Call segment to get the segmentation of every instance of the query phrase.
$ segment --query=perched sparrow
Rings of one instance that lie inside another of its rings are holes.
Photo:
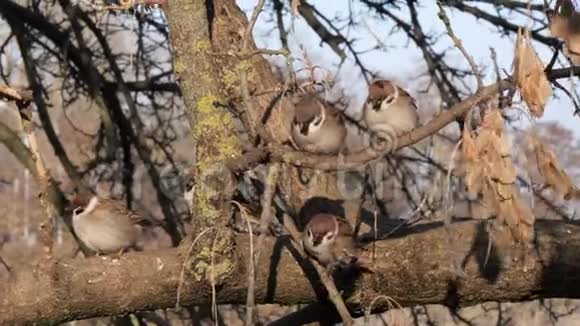
[[[313,96],[305,96],[299,102],[295,104],[295,111],[292,126],[292,136],[295,143],[301,150],[314,153],[327,154],[335,154],[339,153],[343,146],[347,131],[343,118],[340,112],[329,103],[324,103]]]
[[[73,228],[78,238],[90,249],[100,254],[121,253],[125,250],[131,248],[135,249],[138,236],[140,231],[137,225],[146,222],[156,224],[156,223],[145,219],[139,215],[126,209],[121,203],[115,200],[102,198],[92,194],[82,194],[76,196],[73,201],[76,208],[73,211]]]
[[[419,120],[416,103],[409,93],[389,80],[376,80],[369,86],[369,94],[363,109],[364,119],[369,130],[382,140],[387,141],[392,141],[397,137],[414,129],[418,126]]]
[[[358,252],[350,225],[333,215],[329,214],[319,213],[312,217],[306,226],[302,239],[303,245],[307,253],[318,261],[324,266],[330,269],[338,265],[345,264],[349,265],[356,260],[356,256]]]

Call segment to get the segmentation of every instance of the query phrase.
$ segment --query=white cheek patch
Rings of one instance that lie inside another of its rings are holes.
[[[380,109],[380,111],[383,111],[389,108],[393,103],[395,99],[393,96],[390,96],[381,102]]]
[[[320,118],[318,118],[319,123],[317,124],[314,123],[317,122],[317,119],[314,120],[310,122],[308,130],[310,135],[311,134],[314,133],[320,130],[322,126],[323,122],[324,121]]]
[[[98,203],[98,198],[95,196],[93,196],[89,202],[89,203],[86,207],[84,211],[87,214],[91,212],[95,209],[99,202]]]

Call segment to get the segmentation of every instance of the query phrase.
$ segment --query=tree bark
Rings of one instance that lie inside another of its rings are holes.
[[[489,301],[515,301],[555,297],[580,298],[580,262],[575,254],[580,246],[580,226],[564,222],[540,221],[536,222],[536,234],[533,246],[527,248],[512,244],[498,231],[493,233],[494,242],[485,265],[488,243],[484,222],[468,221],[453,224],[447,229],[440,223],[420,225],[391,239],[376,242],[375,273],[336,282],[344,292],[349,307],[355,314],[368,306],[379,294],[391,297],[404,306],[439,303],[458,307]],[[211,303],[212,289],[207,277],[196,274],[207,255],[203,246],[194,247],[189,253],[185,247],[147,252],[126,254],[118,260],[107,258],[95,258],[64,260],[53,260],[48,268],[20,272],[13,280],[0,284],[0,323],[15,324],[43,321],[59,322],[90,317],[125,314],[132,311],[170,308],[175,306],[180,279],[184,280],[181,292],[181,305],[201,305]],[[266,238],[256,273],[256,303],[277,303],[285,305],[314,302],[324,292],[311,265],[304,259],[295,259],[286,239]],[[232,235],[233,246],[224,246],[231,250],[226,256],[232,257],[231,265],[216,266],[217,276],[215,286],[217,304],[245,304],[249,242],[245,235]],[[373,305],[373,311],[383,311],[388,308],[385,300],[376,300]],[[202,236],[214,239],[229,239],[215,230]],[[457,263],[462,266],[464,272],[453,269]],[[184,261],[186,266],[183,278],[181,274]]]

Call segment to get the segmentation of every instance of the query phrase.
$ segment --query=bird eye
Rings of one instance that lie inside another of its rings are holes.
[[[83,207],[79,207],[75,209],[74,209],[73,213],[76,215],[78,215],[82,213],[83,213],[84,209]]]
[[[313,125],[317,127],[318,126],[319,126],[322,121],[322,117],[318,117],[313,121]]]

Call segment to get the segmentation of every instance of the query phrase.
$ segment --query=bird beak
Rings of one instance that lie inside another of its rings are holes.
[[[307,135],[308,131],[309,123],[302,123],[300,129],[300,133],[304,135]]]
[[[316,236],[313,238],[313,242],[314,246],[318,246],[321,243],[322,239],[321,237]]]

